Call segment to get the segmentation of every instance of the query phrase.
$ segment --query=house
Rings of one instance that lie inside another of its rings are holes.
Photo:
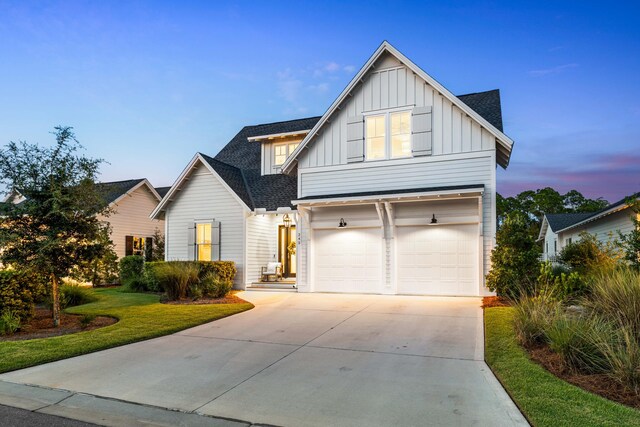
[[[514,142],[503,133],[499,90],[455,96],[389,43],[384,41],[322,116],[245,127],[214,157],[196,154],[152,213],[154,219],[165,220],[166,259],[223,259],[237,262],[236,286],[242,288],[261,281],[260,268],[273,260],[281,263],[285,279],[294,282],[299,292],[340,292],[437,295],[488,295],[484,282],[496,234],[496,166],[507,168]]]
[[[153,187],[146,178],[120,181],[99,183],[98,187],[109,206],[111,214],[100,219],[109,223],[111,228],[111,239],[114,244],[114,250],[119,258],[129,255],[141,255],[149,259],[152,255],[153,245],[153,237],[156,229],[162,231],[164,227],[163,221],[149,218],[149,214],[153,211],[162,198],[158,191]]]
[[[584,232],[594,235],[601,243],[608,243],[618,238],[618,233],[627,234],[633,230],[634,224],[632,219],[634,215],[638,215],[632,208],[632,200],[640,199],[640,192],[620,200],[596,212],[588,213],[546,214],[543,219],[538,241],[543,241],[543,260],[555,261],[555,258],[565,246],[580,239],[580,234]]]

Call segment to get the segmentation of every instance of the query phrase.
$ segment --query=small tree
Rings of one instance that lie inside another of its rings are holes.
[[[496,236],[496,245],[491,254],[492,268],[486,278],[488,288],[502,296],[518,297],[522,291],[526,292],[531,291],[535,284],[540,267],[539,255],[540,250],[534,238],[529,231],[528,219],[521,212],[513,212],[508,214]]]
[[[625,235],[618,231],[619,242],[620,246],[624,253],[624,259],[630,263],[636,269],[640,270],[640,202],[634,200],[628,202],[632,204],[632,213],[631,220],[633,224],[633,230]]]
[[[105,254],[106,246],[103,239],[106,225],[97,220],[96,214],[109,215],[107,203],[98,190],[95,181],[102,159],[92,159],[77,153],[81,148],[70,127],[55,127],[55,144],[51,147],[42,147],[35,144],[10,142],[0,153],[0,181],[11,191],[17,192],[25,198],[24,202],[16,204],[5,204],[0,222],[0,261],[6,265],[12,265],[20,269],[25,268],[49,278],[49,290],[51,296],[54,326],[59,326],[60,305],[59,292],[60,280],[69,275],[77,265],[100,258]]]
[[[152,257],[152,261],[164,261],[165,255],[165,237],[163,233],[157,228],[155,228],[153,236],[153,244]]]

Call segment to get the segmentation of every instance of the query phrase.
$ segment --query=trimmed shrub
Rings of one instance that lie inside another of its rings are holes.
[[[212,298],[223,298],[232,290],[233,284],[230,280],[222,278],[215,273],[208,272],[201,280],[200,283],[203,295]]]
[[[550,325],[559,314],[561,307],[560,303],[552,297],[544,293],[539,295],[523,297],[514,304],[514,327],[518,341],[524,346],[529,347],[546,342],[546,331]]]
[[[14,314],[22,321],[31,318],[34,312],[34,303],[43,297],[46,291],[48,282],[44,277],[27,272],[14,270],[2,270],[0,273],[0,312],[4,312],[9,309]]]
[[[144,267],[144,278],[147,290],[153,292],[162,292],[163,290],[154,270],[165,263],[164,261],[159,261],[157,262],[145,262]]]
[[[124,286],[129,287],[130,282],[142,279],[144,274],[144,258],[141,256],[135,255],[123,257],[119,262],[119,273],[120,283]]]
[[[0,316],[0,335],[9,335],[14,333],[19,329],[21,324],[21,320],[17,313],[14,312],[10,309],[5,309]]]
[[[200,277],[202,278],[209,273],[214,273],[221,279],[233,283],[233,281],[237,272],[236,266],[233,261],[212,261],[208,262],[204,261],[199,261],[198,264],[200,268]]]

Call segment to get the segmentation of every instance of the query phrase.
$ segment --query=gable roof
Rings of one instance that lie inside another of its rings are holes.
[[[458,100],[459,99],[476,112],[496,128],[502,132],[503,128],[500,93],[499,89],[489,90],[489,91],[473,93],[462,95],[457,95]]]
[[[551,228],[554,233],[562,229],[570,226],[587,218],[594,213],[563,213],[561,214],[546,214],[545,216]]]
[[[568,225],[557,231],[565,231],[590,222],[595,221],[599,219],[607,216],[614,213],[631,207],[631,204],[628,203],[629,200],[636,200],[640,199],[640,191],[631,195],[621,199],[611,204],[600,210],[590,214],[586,217],[574,223]]]
[[[117,202],[125,195],[134,191],[142,185],[146,185],[151,193],[156,197],[158,201],[162,198],[146,178],[139,179],[133,179],[120,181],[106,182],[101,182],[96,184],[97,188],[102,194],[104,199],[109,205]]]
[[[498,143],[496,149],[496,161],[505,169],[508,165],[514,142],[497,127],[452,93],[386,41],[384,41],[373,54],[311,130],[281,167],[284,172],[290,172],[297,161],[297,158],[309,142],[314,138],[333,115],[339,109],[350,94],[363,80],[366,74],[373,67],[375,63],[385,52],[391,54],[436,90],[477,122],[495,137]],[[474,97],[469,97],[468,101],[474,104]],[[494,122],[498,124],[497,117],[493,117]],[[501,113],[499,123],[502,124]]]

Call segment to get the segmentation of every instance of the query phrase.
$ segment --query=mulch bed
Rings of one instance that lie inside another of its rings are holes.
[[[51,310],[39,306],[35,310],[35,316],[26,323],[22,324],[20,330],[12,335],[8,336],[0,336],[0,341],[8,341],[25,340],[39,338],[44,338],[69,334],[84,331],[88,331],[111,325],[119,320],[109,317],[101,316],[95,317],[87,327],[83,328],[81,322],[82,315],[74,315],[63,313],[60,314],[60,327],[54,328]]]
[[[503,297],[497,296],[486,296],[488,297],[483,297],[483,301],[482,308],[499,307],[507,307],[511,306],[511,302],[507,299]]]
[[[235,294],[231,293],[225,297],[216,299],[206,298],[201,298],[197,300],[187,299],[177,300],[175,301],[171,300],[167,300],[165,296],[161,300],[161,302],[171,305],[194,305],[217,304],[237,304],[246,303],[248,302],[238,297]]]
[[[565,381],[581,388],[585,390],[621,404],[635,408],[640,409],[640,396],[628,390],[605,374],[585,374],[575,372],[565,367],[560,355],[552,351],[547,345],[527,349],[531,359],[542,366],[550,372]]]

